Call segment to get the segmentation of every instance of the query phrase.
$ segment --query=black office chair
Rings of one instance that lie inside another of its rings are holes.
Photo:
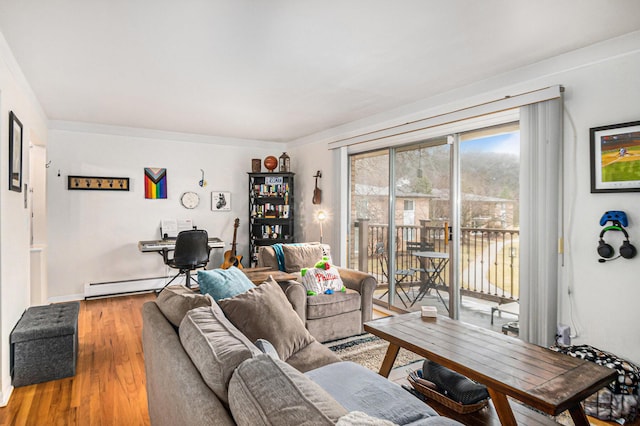
[[[210,248],[208,245],[208,235],[206,230],[187,230],[179,233],[177,237],[174,251],[174,255],[172,259],[168,259],[168,250],[164,248],[162,253],[165,264],[180,271],[164,286],[167,286],[183,273],[186,277],[185,281],[187,288],[191,286],[191,280],[198,284],[197,280],[190,275],[191,271],[201,268],[206,266],[209,260]]]

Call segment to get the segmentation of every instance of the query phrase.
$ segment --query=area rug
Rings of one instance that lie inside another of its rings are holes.
[[[344,361],[352,361],[376,372],[379,370],[387,350],[388,342],[381,339],[368,333],[360,335],[324,343],[324,345],[334,352]],[[397,368],[404,367],[423,358],[411,352],[401,348],[394,364],[393,368]]]

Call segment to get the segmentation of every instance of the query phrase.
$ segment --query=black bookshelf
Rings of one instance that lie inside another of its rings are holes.
[[[259,246],[266,246],[278,243],[294,243],[294,173],[249,173],[249,230],[250,268],[257,265],[257,254]]]

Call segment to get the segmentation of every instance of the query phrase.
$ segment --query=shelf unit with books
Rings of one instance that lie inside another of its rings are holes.
[[[293,207],[294,193],[294,173],[249,173],[249,232],[250,266],[256,266],[258,247],[279,243],[294,243],[294,211]]]

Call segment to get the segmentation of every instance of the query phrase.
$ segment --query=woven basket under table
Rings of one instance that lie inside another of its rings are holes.
[[[415,390],[419,392],[429,399],[437,402],[461,414],[468,414],[480,410],[488,405],[488,398],[477,403],[473,404],[464,405],[451,399],[444,395],[434,390],[415,381],[410,374],[407,378],[409,382]]]

